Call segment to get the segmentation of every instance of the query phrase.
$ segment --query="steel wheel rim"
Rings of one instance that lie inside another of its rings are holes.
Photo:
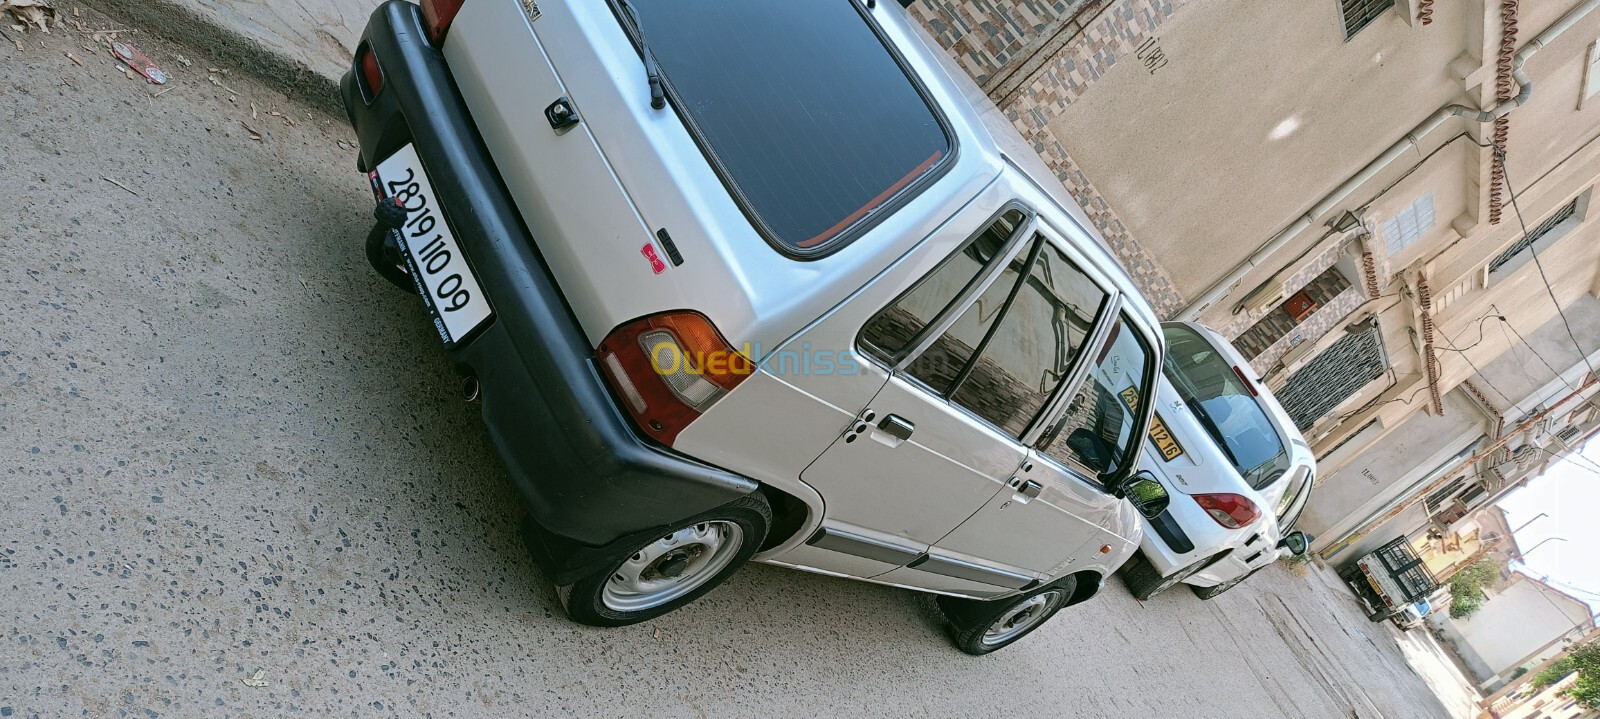
[[[691,525],[646,545],[615,568],[602,590],[602,602],[609,609],[620,612],[637,612],[655,608],[681,598],[707,583],[730,564],[742,544],[742,528],[733,522],[717,520]]]
[[[1014,639],[1035,627],[1049,616],[1049,612],[1062,595],[1059,590],[1051,590],[1029,598],[1013,607],[999,617],[987,630],[982,639],[982,643],[987,646],[994,646]]]

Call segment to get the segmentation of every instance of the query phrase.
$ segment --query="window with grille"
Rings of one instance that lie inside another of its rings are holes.
[[[1575,198],[1526,233],[1521,239],[1499,255],[1489,265],[1489,271],[1491,275],[1499,271],[1514,259],[1567,222],[1577,214],[1579,198]]]
[[[1347,41],[1375,20],[1394,5],[1394,0],[1340,0],[1345,38]]]
[[[1453,497],[1464,486],[1465,478],[1456,478],[1443,487],[1430,494],[1426,500],[1426,505],[1430,514],[1435,513],[1439,508]]]
[[[1274,394],[1301,431],[1309,430],[1316,421],[1359,392],[1373,381],[1382,377],[1388,366],[1379,329],[1375,327],[1342,337],[1291,375],[1284,386]]]

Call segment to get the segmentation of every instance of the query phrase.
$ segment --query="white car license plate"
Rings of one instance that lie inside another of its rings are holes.
[[[441,212],[436,197],[413,145],[408,144],[380,163],[375,170],[374,187],[386,197],[398,199],[407,210],[406,223],[396,233],[410,272],[431,313],[435,327],[446,346],[454,346],[490,319],[493,313],[488,301]]]

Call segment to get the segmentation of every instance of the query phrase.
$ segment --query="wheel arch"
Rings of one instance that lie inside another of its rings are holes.
[[[1098,594],[1104,584],[1106,575],[1094,570],[1084,570],[1071,575],[1076,581],[1073,592],[1063,608],[1083,603]]]
[[[772,510],[773,518],[768,534],[758,552],[764,553],[786,544],[813,524],[811,506],[800,497],[764,482],[759,485],[758,490],[767,500]]]

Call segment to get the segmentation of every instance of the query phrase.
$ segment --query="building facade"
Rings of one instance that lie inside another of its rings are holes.
[[[1479,512],[1542,473],[1554,462],[1576,451],[1600,429],[1600,385],[1594,385],[1589,366],[1600,366],[1600,351],[1580,356],[1567,332],[1569,325],[1583,346],[1600,346],[1600,300],[1586,296],[1568,308],[1568,322],[1557,316],[1500,356],[1478,366],[1479,372],[1443,396],[1445,413],[1420,411],[1403,418],[1394,431],[1382,432],[1376,421],[1362,432],[1376,437],[1368,442],[1360,434],[1321,456],[1319,466],[1324,473],[1315,504],[1308,507],[1304,526],[1317,534],[1322,557],[1339,567],[1397,536],[1454,538]]]
[[[1431,523],[1420,530],[1408,534],[1414,550],[1433,575],[1441,582],[1445,582],[1461,570],[1482,559],[1487,559],[1509,576],[1509,567],[1512,561],[1521,561],[1521,550],[1504,510],[1495,504],[1470,511],[1459,520],[1442,528]]]
[[[1372,533],[1397,510],[1448,525],[1505,487],[1499,477],[1438,494],[1458,477],[1430,477],[1522,425],[1528,395],[1481,371],[1510,355],[1542,385],[1564,377],[1571,365],[1548,356],[1556,343],[1588,362],[1600,335],[1556,336],[1542,349],[1533,335],[1600,311],[1600,234],[1589,203],[1600,169],[1599,1],[1405,0],[1204,3],[1181,0],[915,0],[910,10],[1001,107],[1094,222],[1164,316],[1200,320],[1229,336],[1289,409],[1319,456],[1319,487],[1306,521],[1325,557],[1348,551],[1352,533]],[[1510,448],[1493,456],[1493,467],[1539,461]]]

